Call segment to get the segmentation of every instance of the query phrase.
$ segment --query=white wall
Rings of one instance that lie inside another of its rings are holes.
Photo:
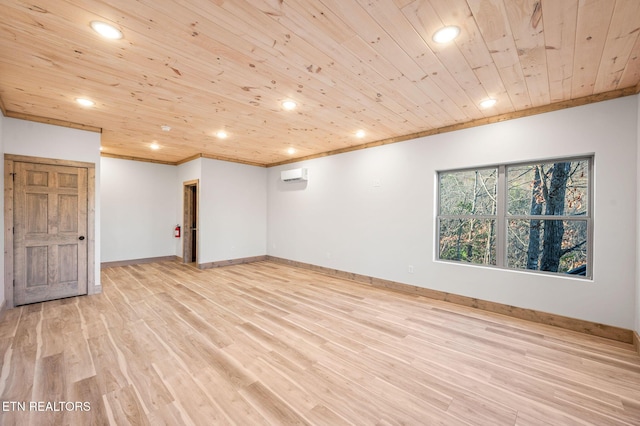
[[[266,220],[267,198],[266,182],[267,170],[264,168],[210,159],[202,159],[200,191],[199,227],[200,249],[199,264],[248,257],[266,255],[267,222]]]
[[[636,158],[638,106],[637,96],[610,101],[384,146],[268,169],[268,254],[275,256],[506,304],[632,329],[635,321],[636,253]],[[435,177],[438,170],[587,154],[595,153],[594,213],[594,281],[435,261]],[[309,168],[309,183],[285,184],[278,179],[281,170],[301,166]],[[414,265],[414,273],[408,273],[408,265]]]
[[[96,224],[95,235],[95,257],[96,267],[95,280],[96,286],[100,286],[100,244],[101,240],[100,227],[100,199],[101,195],[100,178],[100,134],[92,132],[10,118],[3,118],[3,133],[4,153],[9,154],[87,162],[95,164],[96,180],[95,185],[96,207],[95,220]]]
[[[266,180],[267,169],[258,167],[203,158],[200,158],[178,166],[177,190],[179,201],[175,208],[178,222],[185,229],[182,223],[183,195],[183,182],[199,179],[199,209],[198,260],[199,264],[249,257],[266,255],[266,209],[267,203]],[[175,255],[182,257],[182,241],[180,238],[175,245]]]
[[[200,158],[176,167],[116,159],[102,158],[103,250],[102,262],[174,255],[182,257],[182,239],[173,238],[173,227],[179,223],[184,231],[183,216],[183,182],[199,179],[199,217],[198,260],[200,264],[262,255],[266,255],[266,210],[267,206],[266,169],[252,166]]]
[[[637,199],[637,221],[636,258],[636,272],[635,317],[635,331],[640,335],[640,194],[639,196],[640,188],[640,95],[636,96],[638,103],[637,130],[637,179],[635,191]]]
[[[173,235],[176,224],[176,207],[179,203],[176,187],[178,171],[175,166],[124,160],[102,157],[101,162],[101,191],[102,211],[101,232],[102,236],[101,249],[102,254],[101,261],[106,262],[168,256],[174,256],[176,240]]]
[[[4,153],[4,133],[3,131],[5,119],[2,113],[0,113],[0,153]],[[0,194],[4,194],[4,161],[0,161],[0,169],[2,178],[0,178]],[[0,199],[0,214],[1,216],[0,221],[4,226],[4,195]],[[0,287],[0,309],[4,305],[5,301],[4,285],[2,284]],[[4,282],[4,259],[0,263],[0,276]],[[0,240],[0,252],[4,252],[4,235]]]

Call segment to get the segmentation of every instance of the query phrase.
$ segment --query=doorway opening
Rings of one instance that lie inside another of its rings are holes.
[[[198,194],[199,180],[183,182],[183,198],[184,202],[183,215],[183,263],[193,263],[198,264]]]

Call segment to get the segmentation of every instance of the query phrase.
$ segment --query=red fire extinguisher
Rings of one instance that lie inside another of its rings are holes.
[[[180,225],[178,225],[175,227],[174,234],[175,238],[180,238],[181,234],[181,229]]]

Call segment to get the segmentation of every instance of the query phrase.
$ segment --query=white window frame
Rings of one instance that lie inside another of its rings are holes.
[[[578,156],[554,158],[517,162],[447,170],[440,170],[436,172],[436,205],[435,238],[435,256],[437,261],[458,264],[471,265],[481,267],[496,268],[535,274],[544,274],[559,277],[575,278],[593,280],[593,228],[594,172],[594,154]],[[587,213],[579,216],[573,215],[508,215],[507,167],[509,167],[547,163],[572,162],[577,161],[588,161]],[[508,266],[508,220],[547,220],[584,221],[587,225],[587,239],[586,248],[587,252],[586,265],[586,272],[584,276],[564,273],[526,269]],[[445,174],[481,171],[479,170],[497,169],[496,215],[449,215],[441,214],[441,176]],[[478,219],[492,219],[496,220],[495,231],[495,242],[496,260],[495,264],[474,263],[440,258],[440,247],[441,219]]]

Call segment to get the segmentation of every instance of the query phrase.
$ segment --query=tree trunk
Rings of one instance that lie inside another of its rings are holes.
[[[470,262],[473,257],[473,248],[474,238],[473,231],[474,233],[475,220],[471,218],[469,226],[469,230],[467,240],[467,246],[466,248],[467,256],[466,260]],[[472,204],[470,214],[473,215],[476,213],[476,207],[478,195],[478,185],[479,173],[476,169],[475,173]]]
[[[530,220],[529,238],[526,269],[536,270],[538,269],[538,265],[540,246],[540,230],[542,221],[538,220]],[[541,198],[543,195],[542,183],[539,166],[535,166],[535,173],[532,191],[532,198],[531,202],[530,215],[534,216],[542,214],[542,208],[543,204]]]
[[[562,251],[561,246],[564,233],[564,225],[562,220],[544,220],[544,231],[543,252],[541,261],[540,270],[547,271],[557,272]],[[569,176],[570,166],[570,162],[554,163],[552,178],[549,185],[548,195],[546,199],[547,204],[545,214],[557,216],[564,214],[564,208],[566,189],[566,184]]]

